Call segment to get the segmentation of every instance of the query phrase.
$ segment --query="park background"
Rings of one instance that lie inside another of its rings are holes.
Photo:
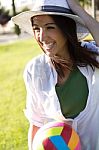
[[[20,1],[14,0],[0,0],[0,150],[28,150],[27,137],[29,124],[27,119],[26,119],[24,115],[24,111],[26,99],[26,91],[25,86],[23,80],[23,73],[25,66],[30,59],[31,59],[42,52],[36,43],[36,41],[30,36],[26,33],[20,33],[20,31],[18,27],[14,26],[14,24],[10,21],[11,17],[20,12],[26,10],[30,9],[34,2],[34,0],[18,0]],[[99,1],[97,0],[80,0],[81,4],[84,8],[89,13],[98,20],[99,8]],[[90,35],[85,39],[88,40],[92,40],[92,38]]]

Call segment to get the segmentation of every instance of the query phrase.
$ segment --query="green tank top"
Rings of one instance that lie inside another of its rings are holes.
[[[57,85],[57,83],[55,87],[57,95],[59,99],[60,104],[62,112],[64,116],[64,117],[68,118],[72,118],[72,119],[74,118],[85,108],[87,100],[88,94],[88,87],[86,78],[84,76],[77,67],[73,69],[70,74],[68,78],[65,82],[65,83],[61,85]]]

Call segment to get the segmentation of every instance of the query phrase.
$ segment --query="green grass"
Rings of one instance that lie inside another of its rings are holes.
[[[32,39],[27,39],[29,40],[18,41],[12,44],[0,45],[0,150],[26,150],[28,149],[27,144],[27,136],[28,128],[29,124],[27,119],[25,118],[23,110],[25,108],[26,96],[26,92],[23,79],[23,71],[26,64],[29,60],[41,52],[40,48],[37,46],[36,42]]]

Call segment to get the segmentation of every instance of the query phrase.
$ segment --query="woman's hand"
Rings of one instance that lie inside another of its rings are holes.
[[[36,133],[39,129],[40,128],[34,125],[30,125],[30,127],[28,133],[28,146],[29,150],[33,150],[32,147],[33,140]]]

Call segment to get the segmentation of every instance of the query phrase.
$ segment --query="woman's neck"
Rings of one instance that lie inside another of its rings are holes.
[[[60,85],[64,84],[64,83],[68,78],[72,70],[72,67],[71,69],[63,68],[64,76],[62,78],[59,74],[58,76],[57,79],[57,84]]]

